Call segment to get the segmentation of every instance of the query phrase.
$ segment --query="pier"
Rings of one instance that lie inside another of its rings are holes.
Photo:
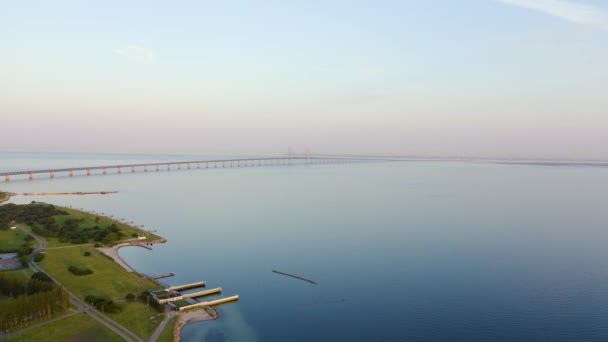
[[[151,276],[149,278],[157,280],[158,279],[160,279],[174,276],[176,274],[172,272],[168,273],[162,274],[161,275]]]
[[[204,306],[214,306],[218,305],[235,301],[238,301],[239,297],[239,295],[233,295],[235,296],[226,297],[211,301],[203,302],[198,303],[186,306],[179,307],[178,310],[181,311],[197,307]]]
[[[195,298],[202,297],[210,295],[217,294],[222,292],[222,288],[213,288],[215,289],[211,289],[192,293],[184,294],[166,298],[158,299],[158,303],[161,304],[165,304],[171,302],[189,299],[190,298]]]
[[[198,281],[200,282],[196,282],[182,285],[175,286],[171,286],[166,289],[166,290],[171,291],[178,291],[190,289],[194,288],[205,287],[206,285],[206,281]]]

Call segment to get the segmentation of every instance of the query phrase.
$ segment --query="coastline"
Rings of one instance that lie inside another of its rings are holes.
[[[173,341],[176,342],[182,341],[181,340],[182,329],[189,324],[205,321],[213,320],[217,320],[219,317],[219,312],[211,307],[207,307],[213,311],[214,315],[209,314],[206,309],[203,309],[195,311],[178,314],[176,319],[173,337]]]
[[[4,192],[4,193],[5,195],[4,197],[0,199],[0,204],[10,200],[12,196],[16,196],[18,194],[9,192]],[[1,192],[3,192],[3,191],[0,191]]]

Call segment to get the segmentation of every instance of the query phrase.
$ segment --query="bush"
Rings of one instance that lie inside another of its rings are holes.
[[[91,252],[87,251],[86,252],[85,251],[83,255],[86,256],[91,256]]]
[[[82,276],[91,274],[94,272],[90,269],[85,267],[79,267],[74,265],[70,265],[68,268],[69,271],[73,274],[77,276]]]
[[[92,295],[88,295],[84,298],[86,302],[94,306],[99,310],[105,312],[113,313],[117,313],[121,311],[121,307],[108,298],[94,296]]]
[[[46,254],[41,252],[42,253],[38,253],[34,256],[34,260],[35,262],[39,262],[41,261],[45,258]]]
[[[42,272],[34,272],[36,273],[32,274],[31,279],[34,279],[47,282],[52,282],[52,280],[46,273]]]
[[[18,258],[23,268],[24,267],[28,267],[29,263],[31,259],[30,258],[28,255],[22,255]]]
[[[129,301],[134,301],[132,300],[136,299],[136,296],[132,293],[128,293],[125,298],[125,299]]]

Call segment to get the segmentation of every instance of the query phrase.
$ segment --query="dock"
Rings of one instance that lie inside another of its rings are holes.
[[[216,288],[187,294],[184,294],[172,297],[162,299],[158,299],[158,303],[161,304],[165,304],[171,302],[189,299],[190,298],[196,298],[210,295],[214,294],[221,293],[222,289],[220,288]]]
[[[226,297],[211,301],[203,302],[186,306],[179,307],[178,310],[181,311],[196,307],[203,306],[213,306],[231,302],[236,301],[238,301],[239,297],[239,295],[233,295],[235,296]]]
[[[165,290],[174,291],[179,291],[184,290],[201,287],[205,287],[206,285],[206,281],[198,281],[200,282],[196,282],[182,285],[172,286],[169,287]]]
[[[176,274],[172,272],[169,273],[167,273],[159,275],[153,276],[149,276],[149,278],[157,280],[158,279],[160,279],[174,276]]]

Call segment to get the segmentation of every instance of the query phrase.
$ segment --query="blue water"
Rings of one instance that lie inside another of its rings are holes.
[[[196,170],[48,179],[0,184],[0,188],[11,192],[119,190],[119,194],[81,197],[59,196],[15,197],[13,201],[21,203],[38,200],[109,213],[156,230],[170,241],[149,251],[141,248],[121,248],[121,256],[139,271],[150,274],[176,272],[176,277],[165,279],[171,285],[206,279],[209,287],[223,287],[223,296],[240,294],[240,302],[219,308],[220,317],[217,321],[192,324],[184,328],[183,341],[603,341],[608,340],[608,200],[608,168],[419,161],[406,162]],[[112,160],[184,160],[183,156],[171,156],[0,154],[0,171],[41,166],[96,165]],[[273,273],[273,269],[313,279],[319,286]]]

